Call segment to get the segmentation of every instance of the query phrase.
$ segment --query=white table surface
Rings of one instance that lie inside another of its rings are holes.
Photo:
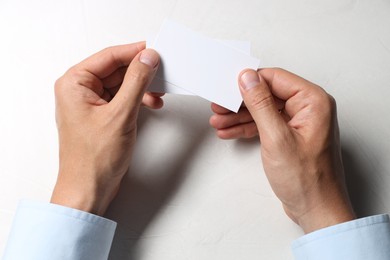
[[[53,83],[69,67],[89,55],[107,46],[143,40],[151,33],[157,32],[163,20],[168,17],[214,38],[252,41],[252,54],[261,59],[263,66],[279,66],[297,73],[322,86],[337,99],[347,180],[354,206],[359,216],[390,212],[390,120],[388,114],[390,106],[390,0],[301,0],[291,1],[239,0],[180,0],[54,1],[0,0],[0,73],[1,77],[0,130],[0,256],[3,251],[17,203],[23,198],[45,201],[49,199],[57,175],[58,155],[57,135],[54,117]],[[217,139],[207,120],[211,114],[208,102],[196,97],[167,95],[165,108],[160,111],[142,110],[137,148],[130,174],[125,179],[120,193],[106,215],[118,222],[117,233],[109,259],[140,259],[144,260],[165,259],[292,259],[290,244],[292,240],[302,235],[300,229],[287,218],[269,186],[263,172],[257,141],[225,141]]]

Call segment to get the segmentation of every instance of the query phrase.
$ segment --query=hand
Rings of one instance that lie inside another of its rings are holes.
[[[223,139],[242,138],[249,138],[259,135],[261,143],[261,155],[265,172],[274,192],[281,201],[288,216],[303,228],[306,233],[322,228],[350,220],[355,218],[345,186],[335,102],[333,98],[318,86],[289,72],[279,69],[262,69],[257,72],[252,70],[246,70],[241,73],[239,81],[240,89],[245,104],[237,114],[231,112],[213,103],[212,108],[215,114],[210,119],[210,124],[217,129],[218,136]]]
[[[145,42],[112,47],[103,50],[95,54],[68,70],[55,84],[56,108],[56,118],[59,136],[60,161],[58,178],[52,195],[51,202],[100,215],[104,214],[108,206],[117,193],[122,178],[128,170],[136,138],[137,126],[136,122],[141,102],[152,108],[158,108],[162,106],[161,94],[144,93],[156,72],[159,62],[159,55],[153,50],[145,48]]]

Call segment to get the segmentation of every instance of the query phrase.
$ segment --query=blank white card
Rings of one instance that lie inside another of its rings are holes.
[[[160,31],[154,43],[153,47],[160,55],[161,59],[161,63],[156,75],[157,80],[163,81],[167,82],[222,106],[232,111],[237,112],[241,104],[242,100],[238,86],[238,76],[241,71],[246,68],[256,69],[259,64],[259,60],[241,51],[227,45],[221,42],[192,31],[181,25],[167,19],[162,26]]]

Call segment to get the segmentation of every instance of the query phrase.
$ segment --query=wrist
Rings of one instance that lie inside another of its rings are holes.
[[[119,186],[119,183],[117,188],[113,187],[100,187],[92,181],[84,181],[83,183],[77,182],[71,182],[59,179],[56,184],[54,188],[50,202],[56,204],[80,210],[94,214],[102,216],[107,209],[110,203],[115,196]]]
[[[323,203],[319,203],[298,217],[295,218],[297,223],[303,230],[305,234],[324,228],[342,223],[356,219],[356,217],[348,198],[337,198],[333,199],[329,199]]]

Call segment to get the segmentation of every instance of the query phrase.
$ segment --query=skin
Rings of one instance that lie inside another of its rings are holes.
[[[163,104],[160,93],[144,93],[158,68],[159,56],[154,50],[146,49],[144,41],[133,44],[111,47],[93,55],[70,69],[55,83],[56,111],[56,118],[59,136],[60,149],[59,153],[60,161],[58,178],[52,195],[51,202],[100,215],[104,214],[108,206],[117,193],[122,179],[129,167],[133,149],[136,139],[138,113],[141,103],[151,108],[160,108]]]
[[[345,187],[335,100],[320,87],[304,79],[285,70],[269,68],[257,71],[245,70],[240,74],[239,84],[244,103],[239,112],[233,113],[215,104],[210,105],[215,114],[210,119],[210,123],[216,130],[217,135],[223,139],[250,138],[258,136],[261,143],[261,157],[266,175],[276,195],[281,201],[287,215],[300,226],[307,233],[326,227],[354,219],[355,216]]]
[[[355,218],[345,187],[335,104],[334,99],[319,87],[289,72],[279,69],[265,69],[258,71],[246,70],[241,73],[239,80],[240,89],[245,103],[237,115],[212,103],[212,109],[215,114],[210,119],[210,123],[216,130],[219,137],[224,139],[260,137],[261,142],[261,156],[266,174],[275,193],[281,201],[288,216],[302,227],[306,233]],[[144,93],[156,72],[159,62],[159,56],[155,51],[145,48],[145,43],[141,42],[104,49],[69,69],[55,84],[56,114],[60,148],[59,154],[60,160],[58,178],[52,194],[51,202],[102,216],[117,193],[122,179],[129,167],[136,138],[138,110],[142,104],[151,108],[161,108],[163,104],[160,93]]]

